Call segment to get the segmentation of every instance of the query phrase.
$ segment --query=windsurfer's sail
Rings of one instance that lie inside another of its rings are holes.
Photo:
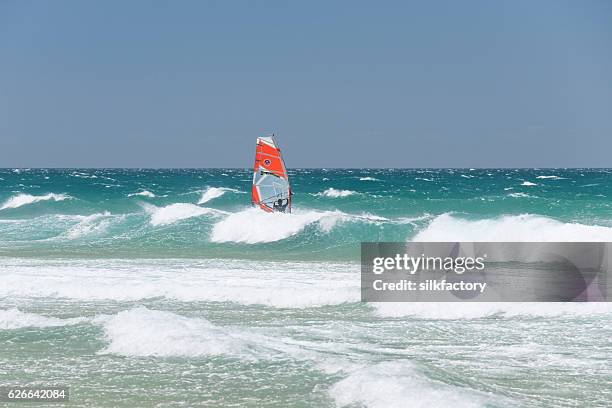
[[[268,212],[278,211],[287,212],[291,212],[291,190],[285,165],[280,151],[273,135],[271,136],[259,137],[257,141],[252,190],[252,204]]]

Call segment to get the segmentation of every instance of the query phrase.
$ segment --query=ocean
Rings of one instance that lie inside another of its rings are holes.
[[[612,307],[607,303],[471,303],[361,303],[359,271],[360,241],[612,241],[612,169],[289,169],[294,205],[292,214],[268,214],[250,207],[251,169],[0,169],[0,385],[64,385],[70,387],[70,407],[189,407],[193,406],[240,407],[544,407],[607,406],[612,400]]]

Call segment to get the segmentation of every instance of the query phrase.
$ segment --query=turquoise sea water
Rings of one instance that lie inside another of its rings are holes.
[[[612,172],[608,170],[392,170],[322,170],[300,169],[289,171],[294,191],[294,216],[269,217],[249,209],[251,170],[222,169],[211,170],[0,170],[0,254],[26,256],[123,257],[127,258],[146,257],[228,258],[356,261],[358,254],[358,242],[370,240],[402,241],[408,239],[437,221],[432,227],[453,226],[462,220],[494,220],[499,216],[530,214],[534,225],[538,216],[561,222],[612,227]]]
[[[0,352],[0,384],[68,384],[71,388],[71,406],[371,406],[603,406],[612,399],[612,308],[605,304],[363,304],[359,302],[359,245],[360,241],[448,240],[525,241],[612,241],[612,169],[294,169],[289,172],[295,196],[293,214],[267,214],[250,207],[251,170],[243,169],[0,169]]]

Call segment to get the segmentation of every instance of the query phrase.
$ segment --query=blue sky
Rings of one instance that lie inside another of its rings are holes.
[[[0,167],[249,167],[253,162],[255,136],[274,130],[291,167],[612,167],[612,3],[607,1],[516,1],[499,2],[483,1],[379,2],[171,1],[0,1]]]

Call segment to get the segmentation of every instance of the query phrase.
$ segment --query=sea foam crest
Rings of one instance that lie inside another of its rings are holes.
[[[378,363],[355,371],[346,378],[335,384],[329,391],[330,396],[335,400],[337,406],[366,406],[370,408],[390,408],[447,406],[460,407],[482,407],[491,402],[491,397],[477,392],[431,380],[417,370],[414,364],[405,360]]]
[[[240,193],[240,191],[235,189],[228,188],[222,187],[210,187],[202,192],[201,197],[197,204],[203,204],[208,202],[223,195],[227,192],[231,192]]]
[[[150,224],[154,226],[159,226],[172,224],[178,221],[207,214],[217,215],[224,212],[217,210],[199,206],[189,203],[175,203],[162,207],[158,207],[150,204],[142,203],[141,205],[150,216]]]
[[[155,194],[147,190],[143,190],[138,192],[128,194],[127,197],[138,196],[140,196],[152,198],[156,197]]]
[[[353,195],[358,194],[357,192],[350,190],[340,190],[333,188],[329,188],[319,193],[313,194],[316,196],[322,196],[326,197],[335,198],[345,197]]]
[[[351,214],[340,211],[297,210],[292,213],[282,213],[278,212],[268,213],[256,208],[249,208],[236,213],[232,213],[214,225],[211,233],[210,240],[217,243],[230,242],[253,244],[279,241],[298,234],[310,225],[316,225],[322,233],[328,233],[340,223],[353,222],[380,225],[387,223],[394,224],[414,224],[414,222],[432,218],[428,213],[418,217],[392,219],[365,212],[360,214]]]
[[[565,179],[564,177],[560,177],[555,175],[540,175],[535,178],[537,179],[543,179],[560,180]]]
[[[516,193],[512,193],[508,194],[508,197],[515,198],[534,198],[534,196],[532,196],[526,193],[520,192],[514,192]]]
[[[223,327],[212,323],[201,317],[189,317],[170,312],[139,307],[121,312],[113,316],[102,316],[92,319],[93,323],[102,324],[108,346],[99,353],[104,354],[110,353],[127,356],[150,357],[194,357],[222,355],[249,361],[262,359],[287,358],[319,362],[323,360],[334,361],[335,369],[348,366],[335,357],[339,346],[335,345],[331,356],[329,347],[312,342],[270,335],[270,328],[263,331],[250,328]]]
[[[491,219],[471,220],[457,218],[447,213],[438,216],[430,222],[428,226],[416,234],[412,239],[413,241],[468,242],[525,242],[529,241],[538,242],[606,242],[612,241],[612,227],[586,225],[578,223],[565,223],[548,217],[527,214],[521,215],[509,215]]]
[[[74,218],[78,220],[78,223],[70,228],[66,233],[66,237],[69,239],[75,239],[87,235],[104,232],[110,225],[113,217],[110,212],[106,211],[102,213],[98,213],[86,216],[75,216]],[[119,217],[123,219],[123,216]]]
[[[16,296],[34,298],[73,299],[86,301],[107,300],[125,302],[154,298],[162,298],[190,302],[232,302],[247,305],[263,305],[282,308],[300,308],[358,302],[359,298],[358,266],[332,263],[266,262],[235,260],[138,260],[107,260],[104,264],[94,260],[57,261],[39,260],[5,259],[3,263],[3,272],[0,276],[0,298]],[[252,272],[265,270],[265,274]],[[26,284],[36,280],[36,285]]]
[[[124,311],[105,320],[103,326],[104,332],[109,344],[101,353],[106,353],[130,356],[151,356],[162,357],[224,355],[243,357],[250,355],[247,343],[235,337],[231,331],[214,325],[204,318],[191,318],[164,311],[150,310],[143,307],[133,309]]]
[[[80,318],[62,319],[53,317],[49,317],[32,313],[23,312],[15,308],[11,309],[5,310],[0,310],[0,330],[7,330],[31,327],[53,327],[77,324],[87,320],[84,318]]]
[[[294,235],[300,232],[309,224],[318,223],[322,230],[327,231],[331,230],[334,226],[343,216],[342,212],[322,211],[314,211],[296,212],[291,214],[278,212],[268,213],[256,208],[250,208],[230,215],[214,225],[210,238],[212,242],[234,242],[254,244],[278,241]]]
[[[64,194],[49,193],[44,195],[38,196],[22,193],[9,198],[0,208],[0,210],[17,208],[26,205],[42,201],[61,201],[72,198],[71,196]]]

